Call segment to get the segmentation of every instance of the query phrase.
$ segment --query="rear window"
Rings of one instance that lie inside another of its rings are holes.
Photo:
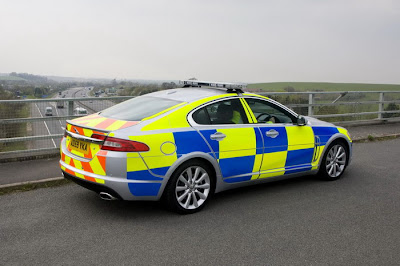
[[[145,96],[139,96],[104,110],[100,114],[105,117],[120,120],[135,121],[139,121],[145,118],[156,114],[169,108],[181,103],[181,101],[155,97]]]

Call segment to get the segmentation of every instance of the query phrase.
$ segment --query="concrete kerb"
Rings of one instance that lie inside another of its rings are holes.
[[[55,178],[50,178],[32,181],[30,181],[15,183],[10,184],[0,185],[0,196],[6,194],[14,192],[20,192],[33,190],[39,188],[43,188],[54,187],[72,183],[72,182],[68,180],[63,177],[53,177]]]
[[[400,137],[400,133],[396,133],[398,134],[387,134],[379,136],[375,136],[369,135],[369,137],[357,138],[353,139],[353,143],[357,143],[364,142],[373,141],[378,140],[376,141],[383,140],[399,138]]]

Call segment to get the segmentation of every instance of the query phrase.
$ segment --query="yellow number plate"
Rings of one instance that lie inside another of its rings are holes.
[[[86,156],[89,152],[89,143],[72,138],[70,140],[70,148],[82,153],[84,153]]]

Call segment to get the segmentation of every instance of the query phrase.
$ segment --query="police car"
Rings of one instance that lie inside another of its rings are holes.
[[[193,213],[202,209],[213,194],[229,189],[276,179],[301,175],[318,174],[320,178],[327,180],[335,180],[341,177],[350,161],[352,150],[352,142],[347,129],[309,117],[303,117],[279,103],[266,97],[241,91],[245,86],[240,84],[191,81],[182,81],[183,88],[159,91],[134,98],[95,114],[67,121],[66,131],[61,142],[61,156],[60,165],[65,178],[72,180],[82,186],[99,193],[102,199],[111,200],[163,200],[168,208],[179,213]]]

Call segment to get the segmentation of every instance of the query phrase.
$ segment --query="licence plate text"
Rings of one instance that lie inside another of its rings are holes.
[[[70,147],[76,150],[85,154],[88,154],[89,150],[89,143],[85,142],[72,138],[71,137],[70,146]]]

